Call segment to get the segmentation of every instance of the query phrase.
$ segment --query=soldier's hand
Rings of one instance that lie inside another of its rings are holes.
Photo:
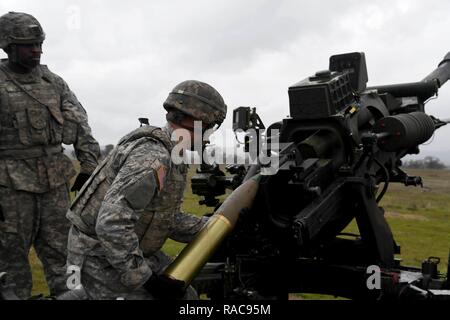
[[[86,181],[89,179],[90,175],[85,173],[80,173],[77,177],[71,189],[72,192],[78,191],[81,190],[81,189]]]
[[[185,282],[168,278],[168,277],[162,275],[160,276],[153,274],[149,280],[144,284],[144,288],[156,299],[163,300],[173,300],[180,299],[184,296],[185,292]]]

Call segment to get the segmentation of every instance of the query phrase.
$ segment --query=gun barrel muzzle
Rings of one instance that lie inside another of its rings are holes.
[[[439,87],[443,86],[450,78],[450,52],[449,52],[440,63],[436,69],[425,78],[421,81],[424,82],[436,81]]]
[[[169,278],[184,281],[186,289],[187,288],[209,259],[219,247],[223,241],[231,232],[235,226],[242,210],[251,207],[257,193],[259,186],[260,174],[244,183],[231,194],[224,202],[204,227],[197,235],[191,243],[187,245],[173,262],[165,269],[164,276]]]

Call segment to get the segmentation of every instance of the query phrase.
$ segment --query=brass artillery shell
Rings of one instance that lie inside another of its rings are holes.
[[[186,246],[178,256],[168,267],[163,274],[169,278],[184,281],[187,287],[218,248],[225,238],[234,228],[242,210],[251,206],[258,191],[260,176],[258,175],[247,181],[234,191],[224,202],[190,244]]]

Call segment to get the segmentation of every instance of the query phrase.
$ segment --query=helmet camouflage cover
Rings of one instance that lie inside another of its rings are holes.
[[[216,89],[205,83],[194,80],[189,80],[181,83],[176,86],[169,95],[164,104],[164,108],[169,111],[175,109],[185,114],[201,121],[209,125],[221,125],[225,118],[227,111],[227,107],[222,97]]]
[[[45,41],[45,34],[39,22],[31,15],[25,13],[15,12],[10,12],[0,17],[0,48],[5,49],[11,44],[24,44],[39,43]]]

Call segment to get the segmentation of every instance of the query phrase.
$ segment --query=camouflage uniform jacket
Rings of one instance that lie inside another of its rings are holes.
[[[88,174],[92,173],[97,165],[97,161],[99,154],[99,146],[97,142],[92,136],[86,112],[63,79],[53,73],[44,65],[40,65],[29,74],[20,74],[12,72],[8,67],[7,60],[1,60],[0,65],[0,185],[17,190],[39,193],[44,193],[67,182],[76,173],[71,160],[62,153],[62,143],[69,145],[73,144],[77,157],[81,164],[81,171]]]
[[[82,267],[84,259],[89,256],[93,256],[112,266],[117,272],[122,285],[131,290],[138,288],[150,277],[153,271],[158,270],[161,266],[153,266],[148,262],[162,247],[168,237],[180,242],[190,242],[206,222],[206,218],[201,218],[181,212],[182,200],[186,184],[187,164],[176,165],[172,163],[170,155],[174,146],[170,139],[170,129],[166,127],[162,129],[146,126],[134,131],[122,139],[116,147],[96,170],[77,197],[67,215],[74,225],[69,235],[68,262]]]

